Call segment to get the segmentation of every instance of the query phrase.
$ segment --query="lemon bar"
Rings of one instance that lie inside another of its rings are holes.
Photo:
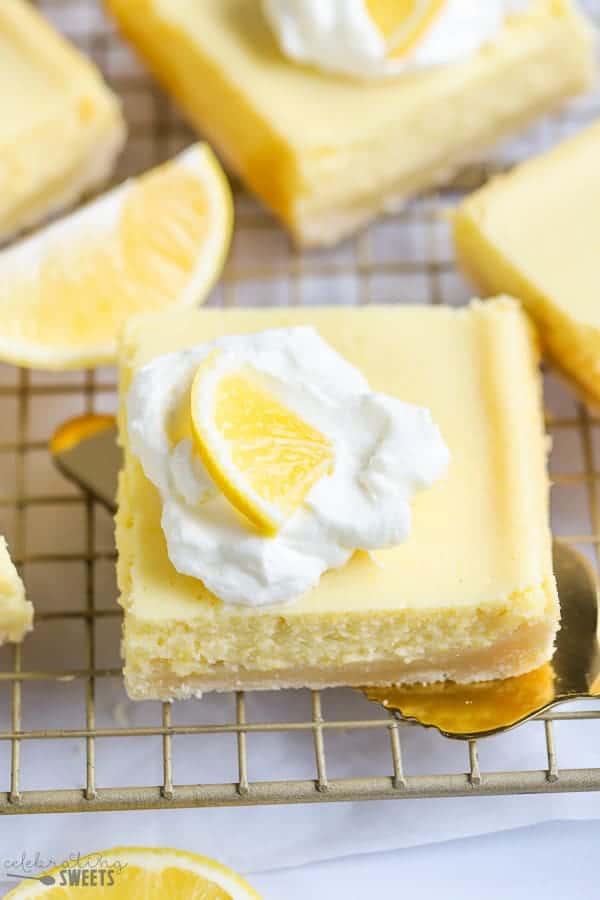
[[[0,645],[6,641],[17,642],[21,641],[26,633],[31,630],[33,617],[33,605],[25,599],[25,591],[24,586],[10,558],[5,538],[0,537]]]
[[[0,4],[0,83],[2,118],[0,133],[0,241],[68,205],[107,177],[124,140],[125,130],[119,103],[93,65],[56,33],[26,0],[3,0]]]
[[[331,245],[383,211],[396,208],[410,196],[449,176],[464,162],[526,122],[591,85],[594,69],[591,31],[570,0],[534,0],[528,12],[512,17],[497,41],[460,63],[413,72],[389,81],[359,81],[295,64],[281,54],[257,4],[241,0],[106,0],[109,9],[161,81],[174,94],[194,125],[209,137],[232,168],[286,224],[300,245]]]
[[[596,403],[600,402],[600,121],[549,152],[519,166],[507,175],[498,178],[466,199],[457,212],[454,224],[454,235],[459,258],[466,273],[486,292],[508,291],[518,296],[536,321],[548,355]]]
[[[548,485],[537,348],[529,325],[515,300],[501,299],[460,310],[408,306],[310,309],[200,310],[132,319],[122,339],[120,439],[126,455],[119,488],[117,521],[118,577],[125,615],[123,640],[126,687],[132,698],[185,698],[212,690],[428,682],[447,679],[466,682],[518,674],[537,667],[550,658],[559,618],[548,522]],[[170,561],[161,527],[161,501],[155,488],[145,477],[128,441],[125,399],[134,373],[155,357],[231,334],[249,334],[271,328],[311,324],[330,345],[364,373],[373,390],[383,391],[431,410],[453,458],[446,477],[415,499],[412,534],[405,543],[375,554],[356,553],[345,566],[324,573],[317,587],[292,602],[257,607],[228,605],[209,592],[200,580],[179,574]]]

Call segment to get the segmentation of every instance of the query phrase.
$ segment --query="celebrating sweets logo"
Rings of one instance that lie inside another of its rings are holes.
[[[24,851],[18,859],[5,859],[3,863],[6,877],[35,880],[47,886],[56,886],[73,888],[80,887],[112,887],[127,866],[127,863],[113,858],[109,859],[100,853],[84,857],[78,852],[61,861],[52,858],[44,859],[38,851],[32,858]],[[53,870],[45,874],[38,874],[45,869]]]

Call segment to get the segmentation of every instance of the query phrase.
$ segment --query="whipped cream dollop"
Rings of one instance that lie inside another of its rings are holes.
[[[413,16],[406,23],[406,45],[403,51],[402,28],[396,33],[400,51],[397,56],[394,51],[394,38],[386,38],[370,15],[366,0],[263,0],[263,9],[284,54],[295,61],[361,78],[396,75],[412,69],[454,63],[466,59],[478,49],[498,36],[509,14],[523,11],[532,0],[446,0],[427,17],[430,0],[417,0]],[[419,16],[423,17],[423,27],[419,27]]]
[[[396,545],[408,537],[411,525],[410,503],[415,493],[431,486],[446,471],[450,454],[428,410],[371,390],[364,376],[308,326],[272,330],[245,336],[226,336],[209,343],[156,358],[136,373],[127,396],[127,420],[131,446],[149,480],[158,488],[162,502],[162,525],[171,562],[179,572],[198,578],[223,602],[253,606],[293,600],[317,584],[323,571],[344,565],[357,549],[372,550]],[[273,537],[262,536],[234,508],[211,480],[188,437],[173,442],[170,424],[189,394],[197,366],[217,347],[260,373],[266,385],[291,409],[329,438],[335,451],[333,473],[324,476],[312,487],[301,506]]]

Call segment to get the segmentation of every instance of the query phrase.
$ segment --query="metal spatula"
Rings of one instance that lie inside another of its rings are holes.
[[[561,625],[552,661],[537,670],[515,678],[464,685],[451,683],[384,688],[365,688],[366,697],[382,704],[400,719],[416,721],[423,725],[435,727],[447,737],[469,739],[497,734],[528,720],[558,704],[570,700],[600,697],[600,647],[597,634],[598,622],[598,590],[595,575],[586,560],[568,545],[555,541],[553,548],[554,564],[561,610]]]
[[[453,683],[375,688],[365,688],[364,692],[370,700],[380,703],[396,717],[436,728],[447,737],[469,739],[496,734],[511,728],[562,702],[600,696],[600,646],[598,640],[598,589],[595,576],[586,560],[568,545],[554,541],[554,567],[558,584],[562,621],[554,656],[551,662],[525,675],[498,681],[461,685]],[[113,512],[116,507],[115,500],[121,453],[116,441],[117,432],[114,417],[90,415],[71,420],[59,428],[50,443],[50,450],[56,464],[65,476],[73,481]]]

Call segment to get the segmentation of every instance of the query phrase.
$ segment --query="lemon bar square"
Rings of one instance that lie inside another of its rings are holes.
[[[0,127],[0,241],[68,205],[108,176],[125,137],[125,130],[118,100],[106,86],[96,68],[49,25],[26,0],[2,0],[0,7],[0,105],[3,122]]]
[[[227,162],[289,228],[297,243],[308,246],[333,244],[381,212],[401,205],[408,197],[448,177],[463,163],[529,120],[591,85],[594,71],[591,31],[570,0],[534,0],[527,13],[512,17],[499,39],[460,64],[434,68],[383,81],[347,79],[293,63],[282,56],[257,4],[246,0],[105,0],[120,25],[164,85],[176,96],[193,124],[212,140]]]
[[[519,296],[536,322],[547,353],[593,402],[600,403],[600,125],[600,121],[541,156],[519,165],[510,174],[498,178],[466,199],[457,211],[454,222],[454,236],[461,266],[480,289],[491,294],[504,290]]]
[[[33,605],[25,599],[25,591],[24,586],[10,557],[5,539],[0,536],[0,644],[7,642],[20,642],[27,632],[31,630],[33,617]]]
[[[117,536],[120,601],[125,611],[123,642],[126,686],[131,698],[184,698],[215,690],[427,682],[449,679],[465,682],[519,674],[536,667],[550,658],[559,617],[548,523],[548,484],[537,350],[531,329],[516,301],[501,299],[460,310],[408,306],[310,309],[203,310],[137,318],[128,324],[121,345],[121,393],[120,438],[126,455],[118,493]],[[179,574],[169,560],[162,531],[160,498],[128,446],[124,399],[134,373],[154,357],[230,334],[243,334],[296,325],[312,325],[326,341],[364,373],[373,388],[430,409],[453,456],[447,477],[416,498],[412,534],[404,544],[377,553],[377,560],[359,551],[345,567],[327,572],[316,588],[292,603],[258,607],[227,606],[193,578]]]

